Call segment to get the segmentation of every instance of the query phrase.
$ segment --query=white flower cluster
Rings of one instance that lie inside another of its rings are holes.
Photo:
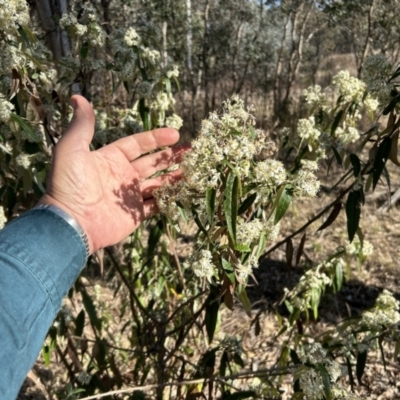
[[[248,245],[255,241],[258,241],[261,235],[265,228],[263,224],[260,219],[256,218],[250,221],[244,221],[241,217],[238,222],[237,229],[237,243],[244,245]]]
[[[125,43],[129,46],[137,46],[140,44],[141,38],[137,32],[133,27],[129,27],[124,36]]]
[[[364,260],[368,258],[373,252],[373,246],[369,241],[365,240],[363,241],[362,246],[360,241],[359,241],[357,237],[354,241],[346,246],[345,247],[345,251],[347,255],[351,256],[356,255],[362,260]]]
[[[170,116],[166,118],[165,125],[168,127],[178,130],[182,127],[183,123],[183,119],[178,115],[174,113]]]
[[[87,33],[88,28],[84,25],[79,23],[78,22],[76,15],[71,13],[66,13],[64,14],[63,14],[59,21],[59,24],[62,29],[66,30],[68,29],[77,36],[82,36],[86,33]]]
[[[4,208],[1,205],[0,208],[0,229],[1,229],[5,226],[7,222],[7,218],[5,214]]]
[[[344,102],[348,103],[354,101],[360,103],[364,95],[366,88],[365,83],[354,77],[351,77],[349,71],[340,71],[337,75],[333,77],[332,82],[335,87],[338,91],[340,96],[342,96]]]
[[[344,372],[339,363],[332,359],[327,353],[320,343],[310,343],[299,348],[298,355],[303,364],[307,364],[299,367],[294,374],[294,378],[299,380],[300,387],[303,392],[304,399],[311,400],[318,400],[325,397],[324,394],[325,393],[323,381],[320,371],[316,368],[309,366],[310,364],[314,366],[321,365],[325,368],[330,378],[331,392],[332,399],[350,398],[342,396],[348,392],[342,388],[340,384],[336,384],[337,380],[342,377]]]
[[[292,180],[294,187],[294,194],[298,197],[315,197],[319,190],[320,186],[320,182],[317,178],[314,173],[318,169],[318,165],[315,161],[305,160],[301,160],[301,167],[292,178]]]
[[[339,257],[328,262],[324,262],[309,270],[302,276],[296,286],[290,291],[285,288],[285,293],[286,305],[290,308],[295,308],[302,312],[306,312],[308,315],[308,310],[314,310],[315,314],[319,305],[322,294],[324,293],[327,286],[332,286],[334,281],[335,274],[338,268],[343,269],[344,261]]]
[[[4,42],[0,42],[0,55],[1,53],[0,62],[0,75],[6,75],[10,76],[12,69],[20,69],[24,67],[27,62],[26,56],[17,48]]]
[[[10,117],[11,114],[14,108],[13,104],[6,100],[0,97],[0,122],[6,123],[9,121]]]
[[[378,297],[376,301],[375,305],[373,309],[362,314],[361,325],[367,326],[370,330],[375,331],[381,331],[382,326],[387,328],[400,323],[399,303],[388,290],[384,290]]]
[[[300,138],[310,144],[316,142],[321,134],[321,132],[317,127],[316,129],[315,121],[314,117],[310,117],[306,119],[300,119],[298,122],[297,129],[297,133]]]
[[[79,21],[75,12],[66,13],[62,15],[59,21],[60,28],[67,30],[75,36],[80,37],[85,35],[90,45],[98,47],[103,47],[106,39],[106,34],[98,22],[96,9],[90,3],[83,3],[83,11]]]
[[[176,79],[179,75],[179,71],[178,66],[174,64],[171,68],[166,71],[166,76],[171,79],[171,78],[175,77]]]
[[[18,29],[19,26],[24,26],[28,24],[30,19],[29,14],[29,10],[28,3],[24,0],[0,0],[0,31],[3,31],[7,33],[12,33],[13,30]]]
[[[212,261],[212,255],[210,251],[204,249],[195,253],[185,262],[184,266],[188,268],[188,266],[192,268],[196,276],[202,278],[206,278],[210,283],[215,272],[215,268]]]
[[[266,160],[258,162],[254,168],[255,176],[256,181],[264,185],[269,189],[271,189],[281,185],[287,181],[287,173],[282,162],[271,159]]]
[[[324,109],[326,106],[326,97],[324,93],[322,91],[321,86],[317,85],[308,88],[303,91],[303,96],[305,97],[306,103],[309,109],[314,110],[312,109],[320,108]]]
[[[142,50],[141,55],[144,59],[150,63],[150,64],[155,66],[159,64],[161,59],[161,55],[159,51],[154,49],[151,49],[147,47],[144,47]]]
[[[349,126],[344,129],[340,127],[337,128],[335,132],[335,137],[341,146],[349,143],[353,143],[359,139],[360,135],[358,129],[357,129],[353,127]]]

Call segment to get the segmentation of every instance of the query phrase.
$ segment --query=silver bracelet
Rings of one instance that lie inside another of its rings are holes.
[[[84,243],[86,250],[86,259],[88,258],[90,254],[88,238],[84,230],[83,229],[73,217],[55,205],[40,204],[34,207],[34,209],[37,209],[48,210],[54,213],[63,219],[71,226],[75,229],[80,236],[82,240]]]

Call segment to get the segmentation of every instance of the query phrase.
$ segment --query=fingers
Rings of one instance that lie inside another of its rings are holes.
[[[184,153],[190,149],[190,145],[187,144],[178,146],[162,151],[155,153],[150,154],[135,160],[131,164],[136,170],[138,174],[140,179],[146,178],[151,176],[157,172],[164,170],[180,162]]]
[[[182,170],[178,170],[164,174],[158,177],[146,180],[141,183],[141,190],[143,199],[150,199],[153,195],[153,191],[165,184],[173,184],[178,181],[182,178]]]
[[[112,145],[118,148],[125,156],[129,161],[133,161],[141,155],[165,146],[170,146],[179,141],[179,134],[175,129],[169,128],[154,129],[156,130],[136,134],[120,139],[113,143]]]
[[[66,151],[83,150],[81,149],[89,150],[89,145],[93,137],[94,132],[95,118],[92,106],[89,103],[83,96],[77,95],[71,96],[70,102],[74,110],[74,114],[69,126],[63,135],[57,146],[57,151]]]

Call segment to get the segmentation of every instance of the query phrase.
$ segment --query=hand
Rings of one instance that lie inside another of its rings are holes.
[[[46,192],[38,203],[45,204],[54,204],[68,213],[82,226],[88,236],[90,253],[104,247],[118,243],[134,231],[142,221],[157,212],[156,202],[152,195],[152,191],[164,183],[171,183],[181,178],[181,171],[179,170],[153,178],[148,177],[179,162],[182,154],[190,148],[187,144],[139,157],[160,147],[174,145],[179,140],[179,134],[175,129],[164,128],[138,134],[123,138],[96,151],[90,151],[89,146],[93,136],[95,117],[91,105],[81,96],[76,95],[71,98],[71,104],[74,109],[74,116],[68,128],[55,148],[52,168]]]

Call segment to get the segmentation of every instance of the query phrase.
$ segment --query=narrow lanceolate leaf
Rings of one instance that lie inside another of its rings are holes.
[[[323,364],[318,363],[317,366],[317,368],[321,376],[323,385],[324,387],[325,398],[328,399],[330,398],[331,386],[330,381],[330,377],[328,372]]]
[[[212,188],[208,188],[206,191],[206,210],[208,218],[210,225],[214,224],[213,223],[215,211],[216,190]]]
[[[343,283],[343,271],[342,266],[340,262],[338,262],[337,264],[336,262],[335,280],[336,291],[338,292],[341,290]]]
[[[228,231],[233,243],[236,243],[236,227],[238,211],[238,177],[232,170],[228,177],[226,182],[226,186],[224,194],[225,195],[224,204],[224,209],[225,215]]]
[[[398,94],[386,107],[383,111],[383,115],[387,115],[392,111],[393,111],[396,105],[396,104],[400,102],[400,97]]]
[[[338,164],[338,165],[342,165],[343,161],[342,162],[342,158],[339,153],[334,146],[331,146],[333,152],[335,156],[336,160]]]
[[[38,137],[33,129],[30,124],[29,124],[16,114],[12,113],[10,116],[11,120],[12,120],[17,123],[26,134],[27,134],[28,138],[34,142],[38,142]]]
[[[249,299],[247,295],[246,289],[241,284],[238,289],[238,290],[237,294],[240,301],[243,306],[246,313],[250,318],[252,317],[251,312],[251,304]]]
[[[331,134],[333,135],[338,127],[343,116],[344,111],[342,110],[340,110],[336,115],[332,124],[331,130]]]
[[[353,172],[355,177],[357,177],[360,175],[361,169],[361,164],[360,160],[356,154],[352,153],[349,155],[350,161],[353,167]]]
[[[215,300],[210,297],[207,304],[205,312],[205,324],[209,343],[211,343],[213,339],[215,331],[217,325],[220,302],[219,300]]]
[[[367,356],[367,351],[363,351],[365,352],[360,352],[357,354],[356,373],[357,379],[359,384],[361,385],[361,380],[364,373],[366,364]]]
[[[84,306],[84,307],[88,314],[91,322],[97,329],[100,333],[102,325],[102,321],[97,315],[96,308],[93,302],[91,297],[88,294],[85,289],[81,290],[82,299]]]
[[[276,224],[279,222],[286,212],[292,200],[292,189],[288,187],[285,187],[278,201],[278,203],[276,209],[274,223]]]
[[[347,227],[348,235],[350,242],[352,242],[357,231],[359,224],[361,212],[361,207],[362,195],[360,190],[354,190],[349,193],[346,205]]]
[[[300,261],[301,257],[303,253],[304,248],[306,239],[306,233],[304,233],[302,237],[297,251],[296,258],[295,266],[297,267]]]
[[[254,194],[249,195],[241,204],[238,210],[238,215],[240,215],[244,213],[252,206],[254,202],[257,197],[257,193],[252,193]]]
[[[395,165],[400,166],[400,162],[399,162],[397,154],[398,152],[398,143],[400,130],[396,130],[396,132],[392,135],[391,140],[391,148],[389,158]]]
[[[319,228],[317,231],[320,231],[330,226],[337,218],[342,208],[342,203],[340,202],[333,205],[332,210],[330,214],[326,220]]]
[[[82,59],[86,59],[87,55],[88,55],[89,47],[89,41],[88,43],[87,41],[83,43],[80,51],[80,56],[81,54]]]
[[[346,358],[347,369],[348,371],[349,379],[351,390],[354,391],[354,386],[355,382],[354,381],[352,368],[350,360],[347,356]]]
[[[294,250],[293,242],[292,239],[289,239],[286,244],[286,257],[287,267],[290,269],[288,270],[292,269],[292,262]]]
[[[139,102],[139,112],[143,125],[144,130],[147,131],[151,129],[150,112],[149,107],[146,106],[145,99],[140,99]]]
[[[392,142],[391,138],[387,137],[379,144],[377,151],[374,162],[373,171],[373,191],[377,184],[384,169],[386,162],[390,155]]]
[[[227,395],[227,397],[224,397],[224,400],[238,400],[251,399],[256,398],[257,394],[258,393],[252,390],[248,390],[246,391],[242,391]]]

